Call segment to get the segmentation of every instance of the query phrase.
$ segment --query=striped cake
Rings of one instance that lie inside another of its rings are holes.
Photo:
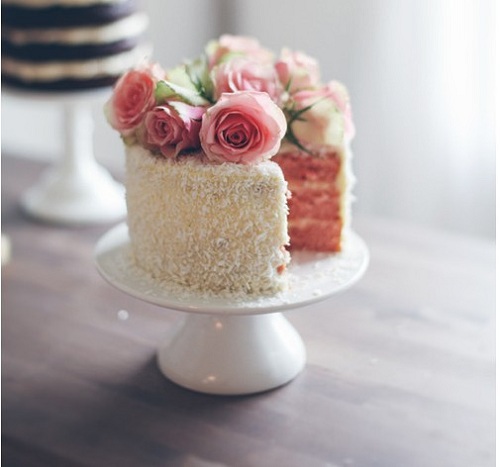
[[[149,46],[145,45],[143,38],[148,25],[148,17],[139,7],[137,0],[2,0],[2,82],[13,86],[37,90],[70,90],[94,88],[113,84],[119,76],[149,54]]]

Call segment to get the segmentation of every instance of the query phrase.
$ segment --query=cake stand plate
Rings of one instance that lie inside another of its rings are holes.
[[[343,252],[335,254],[294,251],[289,269],[290,289],[272,296],[258,298],[212,297],[193,292],[172,284],[156,280],[133,264],[127,227],[124,223],[113,228],[100,239],[95,248],[96,265],[102,276],[111,284],[124,292],[147,302],[167,308],[186,312],[185,319],[173,329],[163,345],[159,347],[157,355],[160,369],[167,378],[186,388],[204,393],[229,395],[250,394],[275,388],[287,383],[296,377],[304,367],[306,360],[305,346],[300,336],[282,312],[294,308],[303,307],[325,299],[351,286],[362,277],[368,265],[369,253],[365,242],[354,232],[348,233]]]
[[[35,217],[46,221],[67,224],[87,224],[116,221],[125,217],[126,211],[124,188],[112,178],[106,169],[97,163],[93,153],[93,123],[91,109],[91,103],[103,102],[110,93],[110,88],[75,92],[37,92],[16,90],[8,87],[4,89],[11,97],[42,103],[53,103],[64,108],[64,154],[60,161],[45,171],[35,185],[28,190],[21,198],[21,204],[27,213]]]

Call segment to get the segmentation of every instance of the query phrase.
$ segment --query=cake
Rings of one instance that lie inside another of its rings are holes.
[[[139,7],[137,0],[2,0],[2,83],[27,89],[52,91],[87,89],[112,85],[118,77],[149,54],[149,46],[145,45],[144,36],[148,23],[147,15]]]
[[[219,164],[207,164],[197,157],[184,157],[178,161],[151,157],[146,149],[136,145],[127,148],[126,180],[129,234],[136,264],[156,277],[196,290],[206,290],[221,294],[265,295],[286,289],[285,269],[290,258],[283,246],[288,243],[286,199],[287,189],[283,174],[278,165],[270,161],[249,165],[227,163]]]
[[[253,38],[226,35],[209,43],[200,57],[166,71],[157,64],[144,64],[124,74],[117,82],[104,110],[110,125],[120,133],[126,149],[126,193],[131,259],[136,268],[157,280],[206,294],[241,296],[266,296],[289,288],[288,267],[291,249],[339,252],[349,227],[352,180],[349,144],[354,132],[346,89],[338,82],[320,83],[316,61],[302,53],[283,50],[278,60]]]

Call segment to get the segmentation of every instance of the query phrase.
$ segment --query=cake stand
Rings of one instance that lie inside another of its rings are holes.
[[[44,172],[38,182],[21,197],[21,204],[27,213],[42,220],[66,224],[87,224],[116,221],[125,217],[126,211],[124,188],[111,177],[107,170],[96,162],[93,151],[93,122],[91,108],[92,103],[103,103],[110,93],[110,88],[75,92],[43,92],[21,91],[4,87],[7,94],[16,98],[44,104],[56,104],[63,108],[64,116],[64,151],[62,159]]]
[[[251,394],[275,388],[287,383],[296,377],[304,367],[306,359],[306,349],[300,336],[282,312],[315,303],[348,288],[361,278],[368,266],[369,252],[363,240],[352,231],[347,237],[344,251],[337,254],[305,252],[293,253],[289,270],[290,280],[290,290],[273,296],[254,299],[219,298],[203,296],[168,283],[157,281],[132,264],[130,242],[126,224],[122,223],[110,230],[98,241],[95,251],[96,265],[102,276],[112,285],[124,292],[144,301],[166,308],[185,312],[185,319],[171,331],[164,343],[158,349],[157,356],[159,368],[168,379],[188,389],[209,394],[232,395]]]

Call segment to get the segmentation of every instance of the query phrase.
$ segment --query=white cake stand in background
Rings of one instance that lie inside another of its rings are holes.
[[[64,111],[64,153],[62,159],[44,172],[38,182],[23,195],[21,204],[27,213],[36,218],[46,221],[67,224],[89,224],[115,221],[126,217],[126,208],[123,186],[115,181],[104,167],[97,163],[93,150],[93,122],[91,105],[95,103],[104,103],[110,92],[110,88],[72,92],[41,92],[21,91],[6,87],[2,88],[9,96],[34,102],[59,105]]]
[[[96,246],[95,257],[98,270],[108,282],[122,291],[142,300],[166,308],[186,312],[185,319],[172,332],[158,350],[158,364],[163,374],[172,381],[189,389],[210,394],[231,395],[251,394],[275,388],[287,383],[296,377],[304,367],[306,360],[306,351],[301,337],[282,313],[287,310],[312,304],[348,288],[361,278],[368,266],[369,252],[363,240],[353,232],[348,235],[343,253],[333,254],[305,252],[293,253],[290,268],[291,290],[271,297],[256,299],[213,298],[205,297],[153,279],[132,264],[127,226],[123,223],[112,229],[101,238]]]

